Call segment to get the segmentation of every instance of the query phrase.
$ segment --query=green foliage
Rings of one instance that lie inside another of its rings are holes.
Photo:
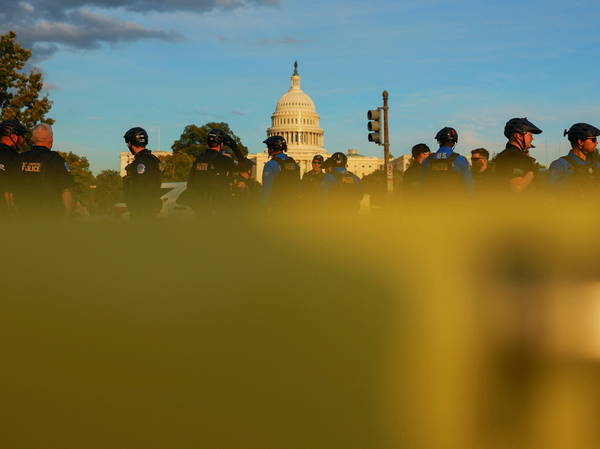
[[[0,36],[0,119],[7,119],[17,118],[29,129],[41,122],[53,124],[55,120],[45,117],[53,105],[47,95],[40,99],[40,93],[43,88],[43,78],[41,72],[35,68],[28,72],[24,71],[25,66],[31,55],[31,51],[23,48],[16,40],[16,33],[11,31]]]
[[[162,170],[162,182],[178,182],[187,181],[188,176],[192,165],[194,161],[194,157],[191,155],[184,152],[179,152],[166,156],[160,157]]]
[[[88,206],[91,204],[91,191],[90,186],[94,184],[94,177],[90,169],[89,161],[85,158],[71,152],[67,153],[59,152],[66,161],[70,168],[74,183],[73,193],[75,201],[80,201],[83,205]]]
[[[186,126],[180,138],[173,143],[172,147],[173,153],[185,153],[192,156],[194,159],[207,150],[206,139],[207,135],[210,130],[216,128],[221,129],[233,138],[241,152],[246,156],[248,153],[248,148],[242,144],[241,139],[234,134],[227,123],[221,122],[211,122],[202,126],[190,125]]]
[[[118,171],[114,170],[104,170],[95,177],[95,188],[93,191],[93,202],[91,211],[93,215],[110,215],[112,211],[114,204],[119,202],[122,194],[122,179]]]

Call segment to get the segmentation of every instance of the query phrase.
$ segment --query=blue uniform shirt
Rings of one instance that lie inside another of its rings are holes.
[[[464,183],[465,186],[470,192],[473,188],[473,181],[470,166],[468,161],[463,155],[459,155],[454,161],[452,166],[454,171],[459,174]],[[427,158],[422,165],[422,179],[426,179],[428,175],[431,171],[429,162],[431,158],[440,159],[448,159],[454,152],[453,148],[449,147],[440,147],[438,151]]]
[[[275,155],[265,164],[262,177],[262,182],[263,186],[262,191],[262,198],[265,203],[269,201],[271,196],[274,182],[276,178],[279,174],[281,170],[280,166],[273,158],[277,158],[281,160],[286,160],[290,158],[284,153],[279,153]]]
[[[322,194],[326,195],[332,187],[340,181],[334,174],[328,173],[324,178],[321,184],[320,188]],[[338,173],[343,174],[347,172],[347,169],[344,167],[334,167],[333,170]],[[355,179],[357,185],[360,186],[362,191],[362,186],[360,178],[355,175],[353,175]]]
[[[573,180],[576,173],[575,168],[567,161],[561,157],[551,163],[548,171],[549,175],[547,181],[551,188],[558,190],[568,187]],[[568,154],[576,164],[582,166],[590,164],[589,160],[584,160],[579,157],[571,150]],[[597,172],[600,168],[600,164],[597,162],[592,162],[594,168]]]

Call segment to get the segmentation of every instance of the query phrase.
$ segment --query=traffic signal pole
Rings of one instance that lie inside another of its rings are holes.
[[[369,136],[368,137],[368,141],[384,147],[384,171],[386,179],[386,189],[389,194],[393,193],[393,168],[391,164],[390,157],[389,124],[388,125],[389,111],[388,103],[389,97],[389,93],[386,91],[383,92],[383,107],[380,107],[375,110],[371,110],[367,112]],[[383,140],[381,134],[382,122],[383,120]]]
[[[393,193],[393,168],[390,162],[390,152],[389,129],[388,123],[389,113],[389,109],[388,104],[389,94],[387,90],[383,92],[384,134],[384,168],[386,175],[387,192],[389,194]]]

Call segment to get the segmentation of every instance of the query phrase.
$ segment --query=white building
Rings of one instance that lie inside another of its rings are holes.
[[[288,146],[288,155],[294,159],[300,166],[301,174],[312,169],[312,160],[315,155],[320,154],[326,159],[331,155],[324,146],[324,131],[320,126],[320,118],[313,100],[301,89],[301,78],[298,71],[297,61],[294,66],[294,72],[291,78],[291,87],[278,101],[274,112],[271,118],[271,127],[267,129],[267,136],[281,136],[285,138]],[[383,166],[383,159],[381,158],[360,155],[357,150],[348,150],[348,169],[360,177],[375,171]],[[251,154],[247,157],[256,163],[254,174],[255,179],[261,182],[264,165],[270,160],[266,149],[261,153]]]
[[[412,156],[410,155],[402,155],[402,156],[395,158],[391,161],[394,171],[401,172],[405,172],[408,167],[412,161]]]

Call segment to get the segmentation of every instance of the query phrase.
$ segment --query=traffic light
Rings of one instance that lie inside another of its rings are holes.
[[[370,110],[367,115],[369,120],[368,125],[368,129],[370,132],[368,136],[368,141],[373,142],[380,145],[382,144],[381,131],[381,121],[382,115],[380,109]]]

